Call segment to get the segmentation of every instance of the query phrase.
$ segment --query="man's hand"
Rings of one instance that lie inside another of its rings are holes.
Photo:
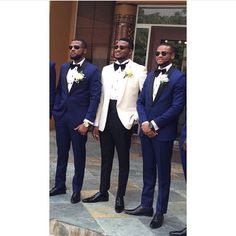
[[[149,123],[143,123],[141,126],[141,128],[145,135],[152,130],[150,128],[149,126]]]
[[[81,124],[75,128],[73,129],[76,131],[77,131],[82,135],[86,135],[86,134],[88,131],[88,127],[85,127],[85,125],[83,123]]]
[[[146,135],[150,138],[152,138],[156,136],[157,134],[155,131],[150,128],[149,123],[143,123],[141,126],[141,128],[145,135]]]
[[[99,139],[99,131],[98,127],[94,127],[92,134],[94,139],[98,141]]]
[[[158,133],[152,130],[146,134],[149,138],[152,138],[156,136],[157,134],[158,136]]]

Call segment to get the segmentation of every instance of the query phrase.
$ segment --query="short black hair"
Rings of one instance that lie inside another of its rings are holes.
[[[88,47],[87,43],[84,39],[80,38],[74,38],[76,39],[72,39],[72,41],[78,41],[82,42],[84,48],[87,48]]]
[[[163,45],[166,46],[170,47],[171,51],[176,54],[177,51],[174,45],[173,44],[164,42],[165,43],[161,43],[158,47]]]
[[[129,46],[129,48],[133,50],[133,46],[134,46],[133,44],[133,40],[129,39],[129,38],[124,37],[122,38],[121,38],[117,41],[124,41],[128,42]]]

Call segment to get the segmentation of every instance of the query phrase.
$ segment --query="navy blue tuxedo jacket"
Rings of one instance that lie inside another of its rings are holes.
[[[66,113],[66,118],[74,127],[82,123],[84,119],[94,122],[97,109],[98,105],[100,101],[101,89],[101,74],[99,69],[94,65],[90,63],[85,60],[82,65],[81,70],[85,76],[82,81],[78,83],[74,82],[72,86],[70,91],[68,91],[67,81],[66,77],[70,67],[70,63],[66,63],[61,66],[60,73],[59,82],[57,87],[56,96],[55,102],[53,110],[53,116],[56,121],[60,120]]]
[[[175,140],[177,133],[177,127],[178,117],[182,111],[184,107],[186,100],[186,77],[184,73],[177,69],[172,66],[169,70],[167,74],[168,74],[169,82],[161,84],[158,90],[155,100],[153,102],[153,85],[155,77],[154,72],[150,72],[147,76],[142,90],[139,96],[137,103],[137,107],[139,118],[140,125],[145,121],[149,121],[154,120],[158,127],[159,127],[158,134],[155,138],[161,141],[168,141]],[[142,130],[140,133],[141,137],[143,135]]]
[[[55,99],[56,85],[56,77],[55,62],[51,61],[50,62],[50,69],[49,67],[50,73],[50,79],[49,77],[50,81],[49,86],[50,92],[49,90],[50,95],[49,99],[50,103],[50,119],[51,117],[52,111]]]

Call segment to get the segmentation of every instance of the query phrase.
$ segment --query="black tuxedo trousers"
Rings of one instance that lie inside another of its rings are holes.
[[[116,100],[110,100],[108,114],[105,128],[103,132],[100,131],[100,136],[101,156],[102,160],[101,167],[101,173],[100,192],[105,193],[109,190],[110,186],[110,180],[115,149],[115,147],[118,155],[119,171],[118,183],[117,196],[124,196],[125,194],[128,179],[129,171],[129,156],[131,143],[132,129],[129,130],[124,127],[119,118],[116,107]]]

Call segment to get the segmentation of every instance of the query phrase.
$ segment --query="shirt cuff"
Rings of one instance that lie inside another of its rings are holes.
[[[155,130],[158,130],[159,128],[154,121],[153,119],[151,122]]]
[[[141,124],[141,125],[146,124],[150,124],[148,123],[150,122],[146,121]]]
[[[90,124],[90,125],[94,125],[94,123],[86,119],[84,119],[83,122],[86,122]]]

